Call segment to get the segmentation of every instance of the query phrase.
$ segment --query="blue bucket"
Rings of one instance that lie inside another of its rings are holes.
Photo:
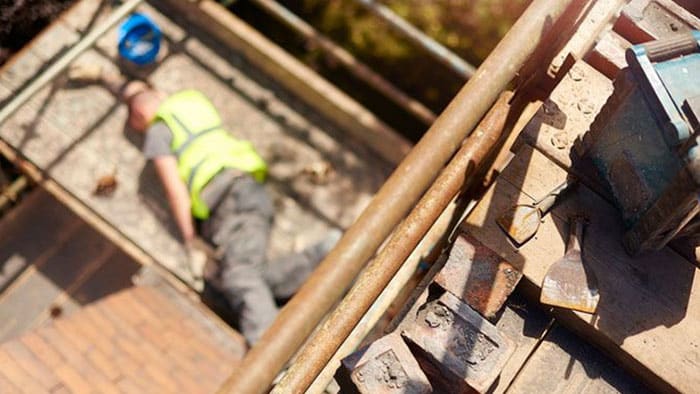
[[[162,34],[160,29],[151,19],[144,15],[139,13],[135,13],[130,16],[120,25],[118,33],[118,46],[119,54],[124,58],[138,65],[146,65],[154,62],[159,51],[161,38]]]

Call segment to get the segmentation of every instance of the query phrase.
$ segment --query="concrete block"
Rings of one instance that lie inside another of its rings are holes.
[[[681,7],[671,0],[633,0],[627,6],[623,8],[620,16],[614,26],[614,30],[632,43],[637,44],[700,28],[700,19]]]
[[[397,393],[413,394],[432,393],[432,386],[423,372],[406,344],[398,333],[392,333],[377,340],[368,346],[355,352],[341,361],[341,366],[336,374],[336,378],[341,386],[341,391],[366,394]]]
[[[460,234],[456,239],[449,253],[447,261],[443,267],[434,278],[434,282],[460,299],[489,320],[494,318],[516,286],[522,276],[521,272],[494,252],[468,234]]]
[[[572,163],[570,152],[575,142],[589,129],[591,124],[613,90],[611,81],[584,61],[579,60],[572,67],[546,100],[530,122],[525,127],[519,138],[525,142],[536,147],[543,152],[552,160],[561,166],[567,168],[571,167]]]
[[[404,326],[402,336],[407,339],[419,363],[428,376],[435,390],[440,391],[465,393],[475,391],[482,393],[487,391],[499,375],[515,348],[511,340],[502,335],[497,328],[448,291],[438,298],[427,302],[419,308],[413,322]]]

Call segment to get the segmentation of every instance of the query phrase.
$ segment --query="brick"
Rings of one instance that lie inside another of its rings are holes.
[[[65,325],[68,330],[72,330],[82,337],[93,346],[92,351],[98,350],[103,354],[107,356],[114,354],[116,350],[114,345],[110,342],[109,337],[100,332],[98,328],[86,314],[81,314],[81,318],[77,318],[63,319],[63,325]]]
[[[78,352],[76,348],[53,326],[48,326],[39,330],[38,333],[46,340],[48,344],[61,354],[66,360],[65,366],[68,366],[83,379],[96,387],[101,387],[108,381],[106,377],[93,366],[88,361],[83,355]],[[68,375],[72,375],[72,372],[64,372]],[[53,371],[58,375],[58,368]]]
[[[613,90],[611,81],[584,61],[580,60],[576,62],[546,100],[530,122],[526,126],[519,137],[527,143],[536,147],[552,160],[561,166],[567,168],[571,167],[572,163],[570,151],[575,141],[581,137],[589,129],[591,124]]]
[[[52,390],[61,384],[58,379],[45,364],[40,361],[32,352],[19,341],[11,341],[2,345],[2,349],[39,384],[46,390]]]
[[[126,355],[125,353],[120,353],[111,359],[119,366],[122,376],[120,379],[128,379],[132,384],[140,386],[142,388],[139,392],[145,392],[148,388],[152,387],[151,379],[147,375],[140,364]]]
[[[622,9],[620,16],[614,26],[614,30],[633,44],[637,44],[670,36],[674,34],[686,32],[696,29],[700,29],[700,20],[689,12],[675,3],[671,0],[633,0]]]
[[[55,389],[51,391],[51,394],[73,394],[66,386],[62,384],[62,385]]]
[[[20,394],[21,392],[18,387],[13,384],[12,383],[9,379],[2,374],[2,371],[0,371],[0,387],[2,388],[2,392],[8,394]]]
[[[85,393],[90,392],[95,389],[90,383],[75,370],[68,365],[62,365],[54,368],[54,373],[60,378],[63,383],[71,392],[80,393]]]
[[[459,298],[485,317],[490,319],[494,318],[516,286],[522,276],[521,272],[490,249],[468,234],[459,234],[456,239],[448,255],[448,259],[443,267],[434,278],[435,283]]]
[[[34,392],[39,393],[47,391],[42,386],[35,382],[34,378],[24,371],[12,357],[4,351],[0,351],[0,373],[6,377],[12,384],[26,392]]]
[[[65,362],[64,358],[49,345],[44,339],[34,332],[30,332],[19,339],[37,358],[38,358],[45,364],[51,368],[53,368],[64,363]]]
[[[496,379],[514,350],[513,342],[501,334],[495,326],[449,292],[444,292],[439,298],[427,302],[419,308],[413,321],[405,325],[401,335],[407,339],[419,363],[428,376],[436,391],[445,390],[449,392],[468,392],[475,390],[482,393],[487,391]]]
[[[113,343],[117,346],[121,353],[133,359],[137,364],[144,365],[150,362],[157,362],[160,358],[160,354],[153,350],[152,346],[147,347],[143,346],[147,342],[139,340],[138,341],[131,337],[117,337],[113,339]]]
[[[110,381],[114,382],[121,378],[122,374],[118,365],[112,359],[108,357],[98,349],[93,349],[85,355],[89,362],[97,369]]]
[[[207,337],[209,328],[201,323],[185,324],[190,318],[181,305],[172,303],[169,299],[152,289],[138,290],[142,297],[135,297],[130,290],[111,296],[100,302],[89,306],[69,317],[57,320],[47,326],[26,335],[17,346],[26,346],[26,353],[47,365],[54,371],[57,380],[52,389],[66,388],[73,392],[95,391],[108,393],[123,390],[134,392],[214,392],[230,373],[238,357],[221,350],[212,339]],[[15,360],[8,371],[2,370],[4,380],[9,380],[8,373],[20,381],[38,377],[21,369],[22,363]],[[157,310],[162,317],[155,315]]]
[[[209,381],[201,383],[195,381],[192,377],[185,374],[181,372],[171,374],[172,380],[178,384],[178,392],[193,393],[200,393],[215,392],[223,385],[224,381],[223,379],[218,381]]]
[[[116,383],[117,388],[123,393],[139,393],[145,391],[143,387],[134,382],[131,378],[125,377],[119,379]]]
[[[129,294],[131,292],[121,292],[112,297],[108,297],[100,306],[102,310],[107,312],[112,317],[116,318],[132,327],[135,327],[140,324],[143,323],[154,325],[160,325],[159,320],[139,303],[133,302]]]
[[[107,338],[111,338],[115,336],[117,332],[113,324],[109,320],[105,318],[95,305],[89,306],[82,309],[81,314],[86,320],[90,321],[93,326]]]
[[[178,387],[176,383],[166,372],[163,367],[164,363],[162,362],[157,362],[155,363],[147,363],[144,368],[145,371],[148,376],[152,377],[154,385],[164,391],[169,392],[178,392]]]
[[[624,38],[614,31],[608,31],[601,36],[597,44],[585,59],[588,63],[611,80],[615,79],[619,71],[627,66],[625,56],[625,52],[632,44]]]
[[[167,352],[168,357],[173,359],[181,366],[181,370],[188,371],[198,371],[194,378],[197,382],[204,383],[221,377],[221,372],[216,370],[209,365],[203,365],[198,362],[198,358],[191,346],[185,346],[181,340],[172,345],[170,351]]]
[[[432,393],[432,387],[425,374],[420,367],[404,341],[398,333],[392,333],[377,340],[368,346],[357,351],[343,359],[336,375],[342,391],[361,393],[365,394],[398,393],[415,394]]]
[[[124,320],[122,315],[116,313],[114,309],[104,304],[101,304],[93,310],[93,314],[104,320],[108,325],[109,323],[115,332],[111,337],[112,341],[117,339],[124,338],[135,341],[139,341],[139,336],[136,331],[132,322],[126,321]]]
[[[181,313],[172,303],[168,302],[155,290],[149,287],[144,286],[142,287],[136,287],[132,295],[146,307],[150,309],[155,316],[161,319],[172,319],[173,315],[180,315]]]
[[[84,354],[93,349],[95,345],[91,343],[89,339],[80,333],[76,332],[73,328],[71,324],[64,319],[59,319],[53,320],[53,326],[69,344],[69,346],[74,347],[77,352],[81,354]]]

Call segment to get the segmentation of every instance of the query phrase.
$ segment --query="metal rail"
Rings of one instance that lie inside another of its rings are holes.
[[[0,110],[0,126],[36,93],[60,74],[74,60],[93,45],[102,36],[142,2],[144,0],[128,0],[112,13],[104,22],[94,29],[81,39],[55,62],[40,74]]]
[[[572,1],[535,0],[462,89],[380,189],[368,206],[298,292],[282,310],[271,326],[223,386],[221,390],[237,393],[258,393],[266,391],[274,378],[306,339],[318,323],[342,295],[367,261],[428,188],[440,171],[496,100],[540,43],[547,32]],[[324,329],[320,335],[337,337],[321,346],[315,341],[302,353],[303,357],[293,366],[284,382],[288,391],[307,386],[335,351],[365,311],[361,312],[336,331]],[[394,237],[393,249],[407,248],[400,237]],[[318,350],[320,354],[308,356],[312,348]],[[368,294],[370,304],[376,295]],[[304,370],[309,372],[306,377],[301,376]]]
[[[399,294],[414,275],[419,263],[426,255],[434,253],[434,247],[441,247],[445,240],[446,233],[453,231],[452,225],[459,223],[454,216],[462,214],[462,210],[457,210],[460,204],[459,196],[455,195],[420,241],[416,247],[401,265],[392,278],[338,349],[306,391],[307,394],[322,394],[340,365],[340,361],[358,347],[362,341],[394,302]],[[506,92],[498,103],[492,109],[487,116],[488,120],[498,116],[505,122],[508,111],[508,103],[512,96],[512,92]],[[488,126],[492,136],[504,126],[497,123],[483,121],[479,127]],[[464,143],[474,143],[474,138],[470,138]]]
[[[297,32],[309,42],[315,44],[328,55],[338,62],[357,78],[363,81],[387,97],[402,108],[415,116],[427,125],[431,125],[437,116],[420,102],[412,98],[360,61],[347,51],[324,36],[303,20],[274,0],[251,0],[256,4],[271,15]]]
[[[387,7],[373,0],[354,0],[379,18],[386,22],[394,30],[405,37],[425,51],[435,59],[448,67],[460,76],[466,80],[470,78],[474,75],[476,68],[464,60],[453,52],[425,34],[402,18]]]
[[[323,394],[340,365],[340,361],[356,349],[384,315],[391,305],[395,303],[397,299],[408,283],[414,276],[421,261],[437,247],[441,247],[441,241],[446,232],[450,231],[450,226],[454,215],[458,213],[458,201],[454,198],[416,248],[407,259],[372,305],[345,340],[306,391],[306,394]]]
[[[372,304],[437,218],[450,202],[469,182],[473,181],[480,165],[493,150],[504,129],[509,110],[509,95],[502,97],[486,116],[477,128],[478,132],[472,134],[405,220],[401,224],[390,238],[389,242],[363,272],[350,291],[317,332],[311,337],[281,381],[272,392],[275,394],[304,392],[324,367]]]

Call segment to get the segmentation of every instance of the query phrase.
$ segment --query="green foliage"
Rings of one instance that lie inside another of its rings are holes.
[[[388,28],[381,20],[366,12],[352,0],[287,0],[285,4],[310,22],[318,29],[343,46],[398,85],[436,110],[440,110],[453,96],[463,83],[460,79],[443,69],[424,53]],[[531,0],[384,0],[384,4],[411,23],[474,65],[478,65],[490,52]]]

